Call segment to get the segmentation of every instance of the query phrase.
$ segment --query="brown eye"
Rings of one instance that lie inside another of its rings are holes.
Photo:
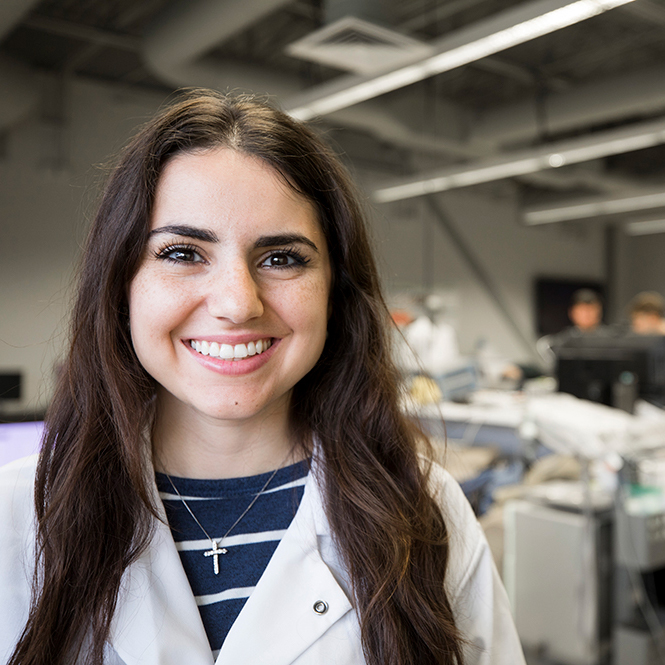
[[[289,263],[294,261],[288,255],[284,254],[275,254],[268,258],[268,265],[275,266],[279,267],[289,265]]]
[[[176,263],[198,263],[204,260],[196,249],[185,246],[169,246],[157,253],[157,258],[162,259]]]
[[[195,260],[194,257],[194,253],[189,250],[175,250],[169,254],[169,257],[175,260],[182,261],[191,261]]]
[[[309,263],[309,259],[301,254],[296,248],[289,248],[282,250],[277,250],[272,252],[262,260],[260,265],[265,268],[284,269],[292,269],[304,266]]]

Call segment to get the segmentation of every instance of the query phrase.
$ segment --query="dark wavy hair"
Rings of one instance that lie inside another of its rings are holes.
[[[350,576],[365,657],[368,665],[460,665],[464,642],[457,629],[444,586],[448,555],[446,522],[427,490],[428,472],[415,450],[421,434],[399,409],[398,375],[391,360],[389,322],[361,208],[343,166],[312,130],[258,100],[197,90],[186,92],[148,123],[128,145],[109,179],[84,252],[73,318],[69,353],[48,413],[35,490],[38,562],[29,618],[9,665],[63,665],[78,656],[91,665],[101,665],[123,573],[148,546],[158,513],[151,497],[151,480],[144,434],[153,417],[154,382],[140,364],[129,337],[126,291],[142,260],[157,183],[167,161],[180,152],[226,147],[262,159],[314,205],[328,245],[333,274],[328,341],[316,366],[294,387],[290,421],[301,446],[318,439],[322,453],[324,501],[334,538]]]

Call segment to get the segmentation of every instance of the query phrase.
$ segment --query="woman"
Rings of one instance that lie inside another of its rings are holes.
[[[0,556],[0,652],[14,665],[71,663],[158,664],[262,663],[337,664],[522,663],[521,651],[484,537],[459,489],[440,468],[431,468],[416,455],[417,429],[402,415],[386,330],[388,317],[358,204],[342,167],[309,129],[259,102],[198,91],[186,95],[150,122],[129,145],[109,181],[84,254],[67,363],[48,414],[42,452],[35,470],[28,461],[9,466],[0,474],[3,552]],[[32,530],[30,487],[35,474],[36,535]]]

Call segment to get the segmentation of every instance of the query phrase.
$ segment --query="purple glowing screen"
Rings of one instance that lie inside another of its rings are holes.
[[[0,424],[0,466],[8,463],[16,459],[30,455],[39,451],[43,427],[43,422],[22,422],[18,423],[12,423]]]

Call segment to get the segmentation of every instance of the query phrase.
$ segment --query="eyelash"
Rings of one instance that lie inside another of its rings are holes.
[[[186,261],[175,259],[168,255],[176,251],[184,252],[190,252],[197,255],[198,257],[202,258],[200,253],[195,246],[187,244],[171,244],[173,245],[168,245],[154,252],[155,258],[177,264],[186,263],[197,263],[200,261]]]
[[[284,255],[293,259],[294,263],[289,265],[279,266],[271,266],[272,269],[291,269],[295,267],[305,267],[311,260],[294,247],[287,247],[285,248],[271,251],[262,263],[275,256]]]
[[[272,250],[262,262],[262,264],[275,256],[284,255],[293,259],[294,263],[281,266],[270,266],[270,268],[278,270],[287,269],[291,269],[295,267],[304,267],[310,262],[310,258],[307,257],[296,248],[292,246],[277,250]],[[195,246],[188,244],[170,244],[155,251],[154,254],[155,258],[177,264],[202,262],[197,260],[191,261],[185,261],[173,258],[169,255],[175,252],[190,252],[196,255],[202,259],[201,254]]]

